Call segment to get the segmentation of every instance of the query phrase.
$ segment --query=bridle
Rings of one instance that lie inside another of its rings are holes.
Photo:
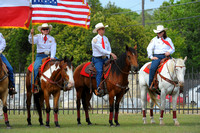
[[[42,73],[41,74],[46,80],[52,84],[55,84],[62,89],[65,90],[66,86],[69,84],[69,80],[66,81],[62,76],[61,72],[60,71],[61,77],[59,80],[55,81],[52,80],[46,76]],[[61,66],[61,71],[63,69],[63,65],[65,65],[65,64],[64,62]],[[60,83],[61,82],[65,83],[64,84],[64,86],[61,86]],[[52,73],[51,68],[50,66],[50,71],[52,75]],[[55,65],[57,62],[56,60]],[[65,68],[64,69],[66,72]]]
[[[174,85],[174,86],[171,93],[170,94],[171,96],[176,86],[178,86],[179,81],[178,83],[178,81],[174,81],[167,78],[160,74],[160,72],[158,72],[159,76],[166,81]],[[186,66],[177,66],[175,61],[173,60],[175,63],[174,69],[175,73],[174,71],[176,77],[177,77],[176,68],[177,67],[183,68]],[[167,69],[171,79],[173,79],[169,71],[169,69],[167,64],[166,62]]]

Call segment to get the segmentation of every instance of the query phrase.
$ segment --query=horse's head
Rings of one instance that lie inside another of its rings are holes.
[[[65,56],[64,61],[63,59],[60,63],[61,73],[61,75],[64,80],[64,87],[65,85],[64,91],[72,89],[74,86],[73,71],[73,67],[71,62],[73,61],[73,55],[70,60]]]
[[[178,80],[178,82],[181,88],[183,88],[184,84],[184,80],[185,72],[186,68],[185,63],[187,59],[187,55],[184,60],[182,59],[173,59],[175,62],[175,70],[176,76]]]
[[[137,46],[136,46],[133,48],[129,47],[126,45],[127,60],[127,62],[129,62],[131,66],[133,66],[134,71],[138,71],[139,69],[137,59],[137,50],[136,52]]]

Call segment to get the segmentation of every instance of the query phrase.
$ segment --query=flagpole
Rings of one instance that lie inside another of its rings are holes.
[[[35,33],[31,33],[32,37],[32,67],[33,65],[32,72],[32,92],[34,92],[34,39],[33,34]],[[32,24],[32,30],[34,28]]]

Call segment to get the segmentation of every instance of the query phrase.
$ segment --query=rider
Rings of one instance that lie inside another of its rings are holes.
[[[104,26],[103,23],[99,23],[95,25],[95,30],[94,28],[93,33],[98,33],[92,40],[92,48],[93,54],[92,61],[94,64],[97,72],[96,77],[97,86],[97,90],[96,94],[98,95],[102,95],[104,92],[103,93],[103,89],[100,88],[99,85],[101,81],[101,77],[103,72],[103,65],[108,58],[110,58],[110,54],[113,58],[113,59],[117,59],[117,56],[113,53],[111,51],[111,47],[108,39],[105,35],[104,37],[105,29],[105,27],[108,27],[108,25]]]
[[[49,24],[45,23],[40,26],[38,26],[38,30],[42,33],[34,36],[34,44],[38,45],[37,46],[37,53],[34,65],[34,83],[35,83],[37,75],[38,75],[39,68],[42,63],[42,59],[48,57],[49,54],[50,56],[50,58],[53,59],[55,58],[56,50],[56,43],[54,37],[50,36],[49,34],[52,29],[52,25],[47,25]],[[31,29],[31,31],[28,37],[29,44],[30,43],[32,43],[32,35],[30,34],[34,34],[34,29]],[[40,91],[37,88],[37,86],[34,86],[34,93],[38,93]],[[32,80],[31,81],[32,83]]]
[[[0,35],[0,56],[2,60],[6,65],[8,69],[9,79],[9,88],[8,86],[9,90],[9,93],[10,95],[17,94],[17,93],[14,88],[15,88],[14,78],[13,73],[13,69],[11,65],[10,64],[7,59],[2,53],[4,50],[6,46],[6,42],[1,32]]]
[[[175,48],[173,42],[172,44],[172,40],[168,37],[167,36],[166,32],[167,28],[163,28],[165,27],[162,25],[158,25],[156,31],[154,28],[153,31],[158,35],[152,39],[147,48],[148,57],[152,60],[151,69],[150,67],[149,82],[149,87],[151,87],[150,89],[155,89],[152,84],[152,87],[151,86],[151,85],[153,81],[154,76],[158,66],[159,66],[161,60],[166,57],[169,56],[171,58],[170,54],[174,53],[175,52]]]

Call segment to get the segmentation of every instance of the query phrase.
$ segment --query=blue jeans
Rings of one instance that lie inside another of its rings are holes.
[[[103,72],[103,65],[108,59],[107,58],[103,59],[95,57],[92,57],[92,62],[94,63],[96,70],[97,74],[96,72],[96,76],[97,88],[98,88],[101,81],[101,77]]]
[[[39,72],[39,68],[42,63],[42,59],[48,57],[48,55],[42,54],[37,54],[36,57],[36,59],[34,63],[34,84],[36,80],[36,78]],[[32,86],[32,74],[31,76],[31,88]]]
[[[6,65],[8,70],[9,78],[9,82],[11,83],[12,87],[15,87],[14,79],[13,68],[12,67],[6,58],[3,54],[0,54],[0,56],[2,60]]]
[[[154,76],[158,66],[159,66],[161,60],[165,58],[166,56],[163,54],[155,54],[152,56],[159,58],[156,60],[152,60],[152,62],[149,75],[149,86],[150,88],[151,84],[153,81]],[[171,56],[170,57],[171,59]]]

